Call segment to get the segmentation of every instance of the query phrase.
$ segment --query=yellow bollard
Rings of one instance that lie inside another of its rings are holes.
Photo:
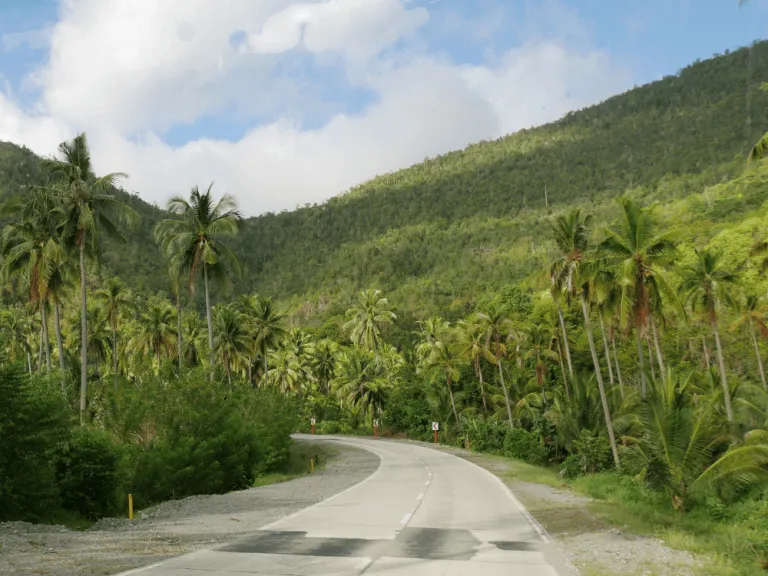
[[[310,473],[313,473],[314,471],[314,458],[311,458],[310,461]]]
[[[133,514],[133,498],[132,494],[128,494],[128,512],[129,520],[133,520],[134,515]]]

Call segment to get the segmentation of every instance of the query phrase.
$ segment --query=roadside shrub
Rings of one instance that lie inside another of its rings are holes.
[[[49,517],[59,504],[59,497],[54,462],[69,428],[69,417],[59,383],[52,378],[30,377],[20,365],[3,365],[0,357],[0,521],[15,520],[37,521]]]
[[[57,473],[60,490],[62,506],[85,517],[93,520],[112,514],[115,510],[118,499],[118,490],[120,483],[119,467],[122,455],[120,448],[112,437],[101,429],[75,427],[63,447],[62,453],[58,461]]]
[[[508,422],[495,419],[492,419],[470,415],[463,415],[461,419],[464,437],[469,443],[471,449],[479,452],[502,453],[504,448],[504,444],[509,428]]]
[[[566,477],[573,478],[580,475],[593,474],[609,469],[611,465],[612,458],[609,441],[602,435],[596,435],[588,430],[581,430],[579,437],[573,440],[570,455],[564,460],[562,471]]]
[[[335,421],[325,421],[320,423],[320,434],[337,434],[340,429],[339,423]]]
[[[507,428],[502,450],[503,455],[508,456],[522,460],[532,464],[542,464],[546,462],[547,458],[547,450],[541,443],[538,437],[531,433],[523,429],[519,428],[511,429]]]

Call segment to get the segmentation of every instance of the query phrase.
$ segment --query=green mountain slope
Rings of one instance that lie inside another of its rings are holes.
[[[610,220],[616,209],[611,199],[628,191],[649,201],[664,200],[666,216],[701,221],[696,233],[713,235],[715,223],[738,220],[761,205],[766,193],[762,173],[743,174],[745,153],[768,125],[768,95],[758,88],[768,76],[768,41],[690,66],[678,74],[633,90],[539,128],[526,130],[493,142],[483,142],[373,180],[323,204],[249,219],[234,245],[244,266],[244,278],[236,284],[235,291],[259,291],[290,300],[309,314],[321,309],[332,294],[342,309],[350,292],[372,284],[400,294],[396,301],[413,310],[440,305],[469,303],[486,289],[524,278],[541,266],[549,251],[547,220],[552,213],[573,205],[583,205],[598,215],[598,222]],[[104,262],[138,287],[151,291],[165,289],[165,279],[156,272],[157,253],[150,232],[162,212],[128,194],[124,197],[144,216],[141,228],[132,234],[126,247],[107,246]],[[32,153],[4,143],[0,147],[0,195],[13,193],[17,186],[41,177]],[[710,187],[737,178],[757,178],[742,197],[741,179],[724,191],[708,191]],[[689,203],[704,193],[717,198],[702,200],[691,217]]]

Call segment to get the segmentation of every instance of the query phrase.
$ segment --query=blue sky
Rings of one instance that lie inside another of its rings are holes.
[[[215,147],[217,161],[204,166],[229,183],[242,186],[235,157],[258,153],[272,157],[265,170],[280,160],[295,174],[323,171],[323,177],[306,177],[289,185],[303,192],[267,198],[271,208],[324,198],[368,177],[483,139],[553,119],[573,108],[591,104],[614,93],[674,73],[691,62],[768,37],[768,0],[755,0],[740,8],[735,0],[319,0],[306,3],[336,7],[299,22],[306,10],[290,0],[255,0],[205,0],[190,14],[186,0],[68,0],[72,10],[62,11],[60,0],[0,0],[0,113],[16,115],[4,128],[0,120],[0,139],[18,140],[43,153],[58,139],[86,129],[101,144],[96,159],[111,168],[120,161],[135,162],[136,186],[153,187],[142,154],[167,154],[170,168],[152,175],[157,178],[168,172],[182,176],[202,164],[192,158],[207,146]],[[189,42],[189,50],[166,60],[152,47],[167,45],[168,33],[186,26],[206,28],[207,37]],[[268,27],[282,48],[262,48]],[[285,177],[266,177],[261,186],[282,187]],[[50,59],[52,42],[59,59]],[[318,156],[316,164],[300,158]],[[66,58],[73,53],[81,63]]]

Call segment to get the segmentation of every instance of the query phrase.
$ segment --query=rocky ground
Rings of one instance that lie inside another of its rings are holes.
[[[170,557],[210,547],[236,535],[251,532],[277,519],[323,500],[359,482],[373,472],[379,464],[378,457],[366,451],[336,445],[337,455],[320,470],[292,481],[221,495],[192,497],[162,504],[139,513],[134,521],[123,519],[103,519],[86,531],[73,531],[61,526],[36,525],[20,522],[0,523],[0,576],[97,576],[108,575],[154,563]]]

